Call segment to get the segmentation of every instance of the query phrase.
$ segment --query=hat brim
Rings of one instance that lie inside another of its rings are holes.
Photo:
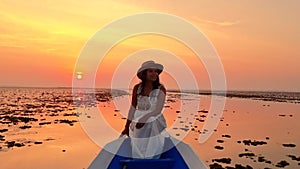
[[[164,68],[163,65],[162,65],[158,63],[152,63],[150,64],[149,64],[144,67],[140,67],[138,71],[137,72],[137,76],[140,80],[142,77],[142,73],[143,71],[148,69],[153,68],[157,69],[158,76],[160,74],[161,74]]]

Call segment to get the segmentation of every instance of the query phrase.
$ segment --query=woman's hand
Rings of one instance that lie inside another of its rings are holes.
[[[142,128],[145,124],[149,117],[149,116],[146,115],[144,116],[143,117],[139,119],[139,121],[136,125],[135,127],[138,129]]]
[[[129,136],[129,128],[125,128],[122,132],[122,135],[126,135]]]
[[[138,129],[142,128],[145,124],[146,123],[137,123],[135,127]]]

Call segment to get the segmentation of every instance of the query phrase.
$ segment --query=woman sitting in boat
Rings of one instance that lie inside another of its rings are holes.
[[[122,133],[123,135],[127,135],[131,138],[132,154],[132,158],[159,158],[162,152],[164,144],[164,136],[162,136],[166,134],[166,122],[162,112],[163,107],[165,102],[166,94],[166,90],[164,86],[160,83],[159,76],[163,70],[163,65],[156,63],[153,61],[145,61],[139,69],[137,73],[137,77],[142,81],[135,85],[133,89],[132,96],[131,107],[129,111],[128,118],[126,123],[125,128]]]
[[[97,169],[101,168],[114,169],[121,169],[125,168],[132,169],[154,169],[207,169],[206,165],[202,162],[191,148],[186,144],[168,134],[166,130],[166,122],[162,112],[166,96],[166,89],[159,81],[159,76],[163,70],[163,66],[153,61],[147,61],[142,64],[137,73],[138,78],[141,79],[141,83],[135,85],[132,94],[132,102],[125,128],[122,132],[123,135],[127,135],[131,138],[129,139],[120,138],[109,143],[103,148],[87,169]]]

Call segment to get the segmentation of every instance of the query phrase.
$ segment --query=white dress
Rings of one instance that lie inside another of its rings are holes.
[[[166,122],[164,117],[161,113],[156,116],[153,116],[148,119],[143,127],[139,129],[135,127],[138,120],[146,114],[152,112],[156,109],[157,104],[158,96],[160,92],[160,87],[157,89],[153,89],[149,96],[150,97],[146,96],[138,95],[137,100],[137,110],[135,111],[133,120],[130,126],[129,135],[131,137],[132,155],[133,158],[159,158],[163,150],[164,146],[164,141],[166,134]],[[138,89],[137,93],[140,93],[140,85]]]

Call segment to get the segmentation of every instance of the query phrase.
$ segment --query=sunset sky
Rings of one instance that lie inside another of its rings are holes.
[[[190,1],[181,1],[177,0],[163,1],[156,0],[148,1],[125,0],[121,1],[113,0],[108,1],[96,0],[84,1],[62,0],[48,0],[44,1],[36,0],[0,0],[0,59],[0,86],[29,86],[62,87],[72,86],[73,73],[77,58],[86,42],[99,30],[104,26],[115,20],[129,15],[146,12],[159,12],[171,14],[184,19],[194,25],[206,35],[215,47],[223,64],[227,82],[228,90],[265,90],[288,91],[300,91],[300,52],[299,48],[300,40],[300,0],[277,0],[229,1],[225,0],[209,1],[196,0]],[[106,55],[98,70],[96,87],[109,87],[114,72],[123,59],[141,50],[154,49],[160,49],[174,54],[181,58],[192,71],[197,80],[200,89],[210,89],[209,77],[200,61],[195,61],[196,56],[191,50],[178,41],[167,37],[155,35],[143,35],[129,38],[119,43]],[[185,75],[178,75],[179,79],[174,79],[171,74],[164,72],[160,80],[169,88],[176,88],[176,81],[184,79]],[[152,57],[144,53],[145,57],[141,56],[135,63],[128,63],[128,69],[135,71],[142,62]],[[87,72],[82,71],[83,79]],[[133,84],[138,80],[131,78]],[[157,57],[152,60],[160,61]]]

